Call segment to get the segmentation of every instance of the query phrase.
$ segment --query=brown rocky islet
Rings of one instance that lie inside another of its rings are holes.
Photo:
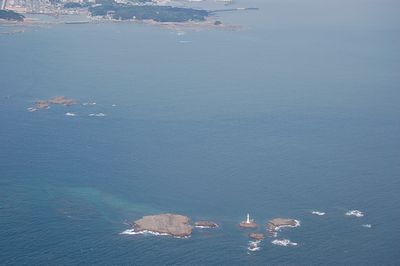
[[[39,100],[35,102],[35,108],[31,108],[31,110],[35,109],[35,111],[41,109],[48,109],[52,104],[56,105],[60,105],[69,106],[77,103],[76,102],[74,99],[67,98],[64,96],[55,96],[47,100]]]
[[[254,240],[260,241],[264,239],[264,234],[260,233],[253,233],[255,232],[251,233],[248,234],[249,238],[253,239]]]
[[[210,221],[200,220],[202,221],[196,221],[194,224],[195,227],[204,228],[214,228],[218,227],[218,224],[214,222]]]
[[[182,215],[166,213],[164,214],[145,216],[140,219],[135,221],[133,225],[135,232],[141,232],[148,231],[157,233],[162,234],[166,234],[177,237],[187,237],[191,235],[192,231],[192,226],[188,225],[190,220],[189,217]]]

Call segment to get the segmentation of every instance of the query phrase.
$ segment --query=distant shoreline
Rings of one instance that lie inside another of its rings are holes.
[[[220,23],[216,17],[212,15],[209,16],[203,21],[169,22],[160,22],[152,20],[126,20],[104,19],[95,18],[87,16],[85,21],[79,13],[75,15],[68,15],[69,19],[66,19],[61,16],[53,20],[44,20],[27,16],[24,21],[4,21],[0,20],[0,26],[10,26],[10,31],[0,31],[0,35],[4,34],[6,35],[10,34],[21,33],[25,31],[25,27],[43,27],[55,25],[67,25],[76,26],[84,24],[137,24],[157,26],[163,28],[176,31],[185,30],[219,29],[230,30],[239,30],[243,28],[238,25],[226,24]],[[80,20],[70,20],[71,16],[76,16]],[[54,17],[52,15],[46,14],[40,14],[38,15]],[[19,30],[11,29],[15,27],[19,27]]]

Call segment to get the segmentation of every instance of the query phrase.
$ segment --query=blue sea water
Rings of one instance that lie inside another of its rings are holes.
[[[58,25],[42,28],[29,27],[23,34],[0,35],[0,265],[367,265],[400,265],[399,247],[400,133],[400,35],[399,2],[390,0],[334,1],[251,0],[237,2],[236,6],[258,6],[260,11],[224,13],[220,15],[222,21],[244,25],[241,31],[219,30],[186,31],[185,35],[153,26],[126,23],[118,24]],[[165,212],[185,214],[194,219],[209,219],[221,224],[217,230],[196,230],[189,239],[119,234],[130,227],[126,224],[145,215]],[[299,244],[291,247],[272,245],[270,237],[261,242],[259,252],[248,252],[248,232],[237,227],[248,211],[260,225],[258,231],[265,232],[264,225],[270,218],[285,217],[301,220],[301,227],[284,230],[278,235]],[[31,113],[26,110],[38,99],[46,99],[56,95],[63,95],[85,102],[97,102],[95,106],[57,106]],[[366,216],[359,218],[345,216],[346,211],[354,209],[364,211]],[[326,211],[326,216],[311,215],[312,210]],[[105,113],[104,117],[89,117],[90,113]],[[66,111],[76,113],[74,117],[65,116]]]

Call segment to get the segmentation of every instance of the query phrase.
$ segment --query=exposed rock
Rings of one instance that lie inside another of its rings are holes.
[[[45,100],[40,100],[36,102],[36,108],[39,109],[44,109],[49,108],[49,102]]]
[[[245,228],[256,228],[259,226],[253,221],[255,220],[250,220],[249,222],[245,221],[240,222],[239,226]]]
[[[142,218],[134,222],[134,228],[135,232],[149,231],[158,233],[171,235],[177,237],[185,237],[190,236],[192,232],[192,228],[189,224],[189,218],[185,216],[181,215],[171,214],[162,214],[149,216],[145,216]]]
[[[267,230],[269,231],[271,235],[276,236],[276,232],[280,230],[280,228],[289,227],[298,227],[300,224],[300,222],[294,219],[279,218],[275,218],[275,219],[270,220],[266,225]]]
[[[67,98],[64,96],[56,96],[48,100],[40,100],[36,101],[36,108],[39,109],[45,109],[49,108],[50,104],[57,104],[61,105],[68,106],[75,104],[76,102],[75,100]]]
[[[256,240],[258,240],[259,241],[264,239],[264,234],[260,233],[253,233],[255,232],[251,233],[247,236],[249,236],[249,238]]]
[[[196,221],[194,224],[195,227],[204,228],[214,228],[218,227],[218,224],[215,223],[210,221]]]
[[[72,99],[67,98],[64,96],[56,96],[52,98],[49,101],[49,103],[54,104],[59,104],[67,106],[71,105],[76,103],[76,101]]]

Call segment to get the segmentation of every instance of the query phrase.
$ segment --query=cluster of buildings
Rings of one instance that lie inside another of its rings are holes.
[[[59,14],[66,13],[63,9],[63,5],[68,2],[80,3],[87,2],[87,0],[30,0],[0,0],[1,6],[0,4],[0,9],[5,10],[11,10],[20,13],[25,13],[48,14]],[[95,2],[95,0],[88,0],[90,2]]]

